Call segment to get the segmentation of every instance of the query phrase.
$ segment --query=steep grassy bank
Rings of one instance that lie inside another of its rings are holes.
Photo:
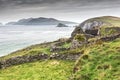
[[[86,50],[82,56],[77,60],[74,70],[75,70],[75,72],[73,80],[120,80],[120,39],[116,39],[116,40],[109,42],[104,43],[100,45],[96,45],[86,48]]]

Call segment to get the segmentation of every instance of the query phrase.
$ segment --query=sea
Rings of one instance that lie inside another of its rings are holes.
[[[74,26],[77,24],[73,24],[68,26],[72,26],[71,27],[56,27],[56,25],[43,25],[35,26],[37,25],[33,26],[34,25],[30,26],[16,26],[18,25],[14,26],[16,25],[12,26],[0,26],[0,56],[4,56],[10,54],[10,53],[24,48],[28,46],[41,43],[46,42],[48,42],[56,40],[60,38],[68,38],[72,35],[71,34],[75,27],[72,27]]]

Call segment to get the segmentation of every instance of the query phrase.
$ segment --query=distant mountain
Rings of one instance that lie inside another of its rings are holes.
[[[53,18],[47,18],[42,17],[38,18],[34,18],[22,19],[16,22],[10,22],[5,25],[56,25],[60,23],[67,24],[77,24],[75,22],[65,21],[58,20]]]
[[[15,25],[16,22],[9,22],[4,25]]]
[[[3,25],[1,22],[0,25]]]
[[[55,27],[70,27],[62,23],[60,23]]]

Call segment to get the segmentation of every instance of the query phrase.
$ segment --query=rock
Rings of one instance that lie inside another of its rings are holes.
[[[102,36],[101,33],[101,29],[105,27],[106,28],[104,33],[106,33],[106,34],[110,32],[111,33],[112,32],[116,32],[114,31],[119,32],[120,32],[120,29],[117,27],[118,28],[114,28],[114,27],[119,26],[120,17],[119,19],[119,17],[109,16],[100,16],[102,17],[97,17],[88,19],[83,22],[75,28],[75,29],[71,35],[72,39],[76,34],[84,34],[82,33],[87,34],[89,34],[95,36]],[[112,29],[112,31],[110,31],[110,27],[113,27]],[[118,24],[113,23],[115,22]]]
[[[80,24],[80,26],[83,30],[85,33],[85,30],[89,30],[98,29],[102,26],[103,26],[104,23],[100,21],[96,21],[94,20],[92,21],[84,21],[84,22]]]
[[[80,46],[81,46],[79,42],[77,40],[73,40],[71,44],[71,45],[70,49],[74,49],[79,47]]]
[[[63,48],[58,46],[52,45],[50,49],[51,52],[57,52],[67,50],[69,48]]]
[[[73,31],[71,35],[71,39],[73,39],[74,38],[76,34],[84,34],[83,30],[82,29],[82,28],[77,26],[74,31]]]
[[[95,36],[99,35],[99,29],[94,29],[88,30],[89,29],[85,30],[85,33],[88,34]]]
[[[62,23],[60,23],[55,27],[70,27]]]
[[[103,24],[103,22],[99,21],[85,21],[82,23],[77,27],[75,29],[72,33],[71,36],[73,37],[77,34],[88,34],[96,36],[99,35],[99,31],[101,27]]]

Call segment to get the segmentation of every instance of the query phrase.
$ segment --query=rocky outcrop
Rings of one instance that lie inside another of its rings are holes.
[[[51,52],[57,52],[62,51],[69,50],[69,48],[66,48],[62,47],[63,44],[71,42],[70,41],[70,40],[66,38],[60,38],[58,41],[58,42],[51,44],[50,49]]]
[[[94,21],[89,20],[91,21],[88,20],[86,21],[84,21],[84,22],[80,24],[80,27],[84,30],[82,31],[94,29],[98,29],[102,26],[103,26],[104,23],[100,21],[92,20]]]
[[[82,44],[76,40],[73,40],[71,44],[72,44],[70,48],[71,49],[80,48],[78,47],[82,46]]]
[[[86,34],[90,34],[96,36],[97,34],[97,36],[101,35],[101,31],[100,31],[102,27],[105,27],[106,29],[105,33],[107,33],[109,30],[111,33],[110,28],[110,27],[114,27],[112,29],[113,29],[117,31],[118,33],[120,31],[118,27],[115,26],[120,26],[119,25],[120,19],[119,17],[109,16],[100,16],[102,17],[97,17],[88,19],[86,20],[76,27],[71,36],[72,38],[77,34],[81,34],[85,33]],[[115,27],[117,28],[115,29],[114,26]]]
[[[70,49],[74,49],[82,46],[85,44],[87,44],[89,39],[92,38],[96,37],[90,34],[76,34],[76,36],[73,36],[75,37],[71,40],[71,44]]]
[[[93,29],[89,30],[85,30],[85,33],[88,34],[95,36],[99,35],[99,30],[97,29]]]
[[[100,28],[102,28],[104,26],[109,26],[107,27],[111,26],[109,27],[117,26],[113,24],[116,20],[117,22],[120,21],[120,18],[115,18],[117,17],[113,18],[112,16],[104,16],[102,17],[98,17],[89,19],[83,22],[79,25],[77,26],[79,27],[76,27],[71,36],[74,37],[75,34],[81,34],[85,33],[86,34],[90,34],[95,36],[98,35],[96,36],[100,35]]]
[[[55,27],[70,27],[62,23],[60,23]]]
[[[86,21],[82,23],[77,27],[76,27],[74,31],[73,31],[71,36],[73,37],[77,34],[88,34],[96,36],[99,35],[99,30],[103,24],[103,22],[99,21]]]
[[[73,39],[74,38],[76,34],[85,34],[82,29],[82,28],[77,26],[74,31],[73,31],[71,35],[71,39]]]

